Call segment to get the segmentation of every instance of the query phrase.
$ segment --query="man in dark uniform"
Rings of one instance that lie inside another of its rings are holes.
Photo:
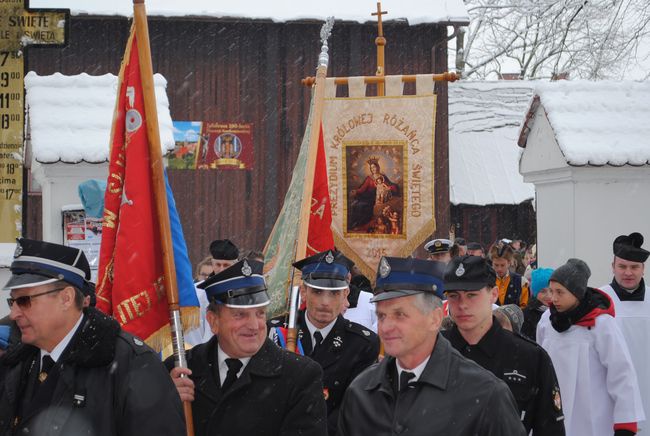
[[[450,313],[455,325],[443,334],[462,355],[474,361],[507,383],[518,404],[521,419],[527,431],[536,436],[544,435],[557,436],[565,434],[564,423],[558,381],[550,358],[540,346],[516,333],[505,330],[493,317],[492,304],[496,301],[498,290],[495,284],[495,273],[484,259],[476,256],[465,256],[452,259],[445,271],[445,288]]]
[[[305,355],[310,357],[321,365],[324,373],[323,379],[324,393],[328,410],[328,431],[330,435],[336,434],[339,409],[345,390],[356,376],[377,360],[379,352],[379,341],[377,335],[366,327],[346,319],[340,314],[348,298],[350,270],[354,264],[338,251],[329,250],[306,258],[293,265],[302,272],[302,281],[301,296],[306,305],[306,310],[300,313],[297,322],[299,342]],[[278,344],[282,344],[281,329],[273,328],[271,333]],[[279,323],[275,320],[272,327],[277,327]]]
[[[3,289],[10,291],[10,315],[21,334],[0,361],[0,435],[21,434],[63,436],[84,434],[97,436],[178,435],[186,431],[180,399],[157,355],[140,340],[123,331],[115,320],[90,307],[82,289],[89,290],[90,269],[84,253],[80,249],[34,240],[20,239],[11,266],[12,276]]]
[[[388,356],[365,371],[354,380],[346,392],[339,417],[339,436],[397,435],[502,436],[525,436],[525,431],[519,419],[515,402],[507,386],[492,374],[460,355],[439,333],[443,316],[441,299],[443,295],[443,263],[410,258],[406,259],[383,257],[379,265],[374,298],[378,317],[378,331]]]
[[[262,272],[263,262],[245,259],[206,280],[198,286],[204,289],[210,302],[206,317],[214,335],[208,342],[194,347],[187,354],[189,369],[173,368],[171,374],[182,400],[191,401],[196,435],[224,436],[245,435],[268,436],[291,435],[326,436],[326,408],[322,393],[322,370],[316,363],[305,357],[279,349],[266,335],[266,307],[270,302]],[[173,365],[171,358],[166,361],[168,367]],[[181,374],[189,375],[189,378],[180,378]]]

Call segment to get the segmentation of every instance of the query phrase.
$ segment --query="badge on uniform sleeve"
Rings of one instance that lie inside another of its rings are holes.
[[[553,401],[554,406],[557,411],[561,411],[562,409],[560,391],[559,387],[556,386],[552,391]]]

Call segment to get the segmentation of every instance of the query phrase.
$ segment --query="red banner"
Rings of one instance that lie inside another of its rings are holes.
[[[127,47],[121,72],[117,107],[114,117],[108,181],[105,196],[105,206],[97,294],[97,308],[114,316],[127,331],[148,341],[149,345],[159,348],[162,343],[161,332],[168,324],[169,315],[163,280],[163,268],[159,230],[153,192],[152,172],[150,162],[143,95],[136,38],[133,31]]]
[[[324,146],[322,124],[320,130],[313,186],[310,221],[309,223],[307,249],[306,256],[310,256],[323,251],[334,248],[334,242],[331,229],[332,215],[327,175],[327,169]]]

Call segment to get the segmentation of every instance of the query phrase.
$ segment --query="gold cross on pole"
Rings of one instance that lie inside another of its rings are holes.
[[[375,41],[377,48],[377,65],[376,76],[383,77],[385,74],[385,69],[384,48],[386,44],[386,40],[383,35],[382,15],[389,13],[386,11],[382,11],[381,6],[381,2],[377,2],[377,12],[371,13],[372,16],[377,16],[378,22],[378,35]],[[377,95],[382,96],[385,94],[383,81],[377,83]]]

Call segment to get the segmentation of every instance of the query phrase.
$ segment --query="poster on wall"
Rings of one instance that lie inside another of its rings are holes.
[[[83,209],[75,209],[63,209],[63,235],[64,245],[81,249],[87,258],[90,266],[92,275],[91,280],[96,282],[99,259],[99,251],[101,242],[102,230],[102,218],[87,217]]]
[[[168,158],[168,167],[172,169],[194,169],[196,160],[196,152],[199,147],[201,136],[202,121],[173,121],[175,148]]]
[[[252,123],[238,123],[204,122],[201,135],[201,143],[196,155],[196,169],[213,169],[230,170],[243,169],[250,170],[253,166],[253,146]]]

